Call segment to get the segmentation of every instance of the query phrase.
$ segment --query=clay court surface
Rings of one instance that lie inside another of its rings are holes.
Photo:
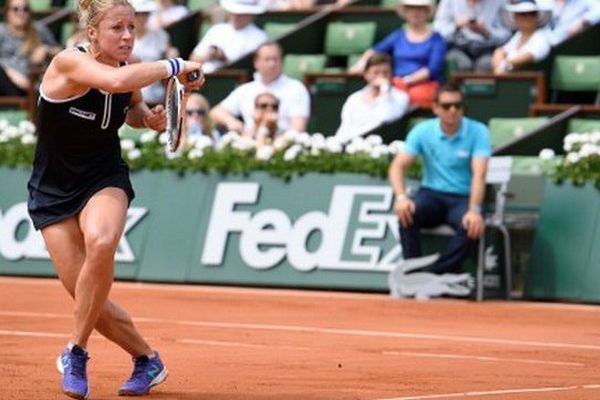
[[[149,399],[239,400],[246,399],[316,400],[359,399],[369,400],[428,399],[600,399],[600,306],[485,301],[481,303],[460,300],[402,301],[391,299],[384,295],[328,292],[125,283],[115,283],[111,297],[130,311],[140,329],[161,353],[170,371],[167,381],[153,390]],[[54,368],[54,360],[67,341],[71,325],[72,302],[55,279],[0,278],[0,399],[67,399],[60,393],[58,372]],[[94,335],[89,343],[91,399],[115,399],[118,387],[131,373],[130,359],[125,353],[98,335]]]

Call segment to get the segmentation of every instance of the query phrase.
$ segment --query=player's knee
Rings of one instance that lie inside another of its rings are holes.
[[[86,249],[87,253],[92,254],[96,256],[101,256],[103,255],[112,257],[118,245],[120,239],[117,235],[110,232],[91,232],[85,237]]]

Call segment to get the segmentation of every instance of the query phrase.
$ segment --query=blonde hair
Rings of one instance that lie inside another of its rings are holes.
[[[86,27],[97,27],[106,12],[116,6],[125,6],[133,8],[127,0],[78,0],[79,17],[80,19]]]
[[[41,45],[41,39],[39,34],[33,22],[29,1],[27,1],[27,5],[30,10],[27,23],[25,29],[26,32],[24,40],[22,44],[21,50],[23,54],[29,56],[37,47]],[[9,11],[12,6],[10,0],[5,2],[4,9],[4,16],[8,15]]]
[[[194,92],[189,95],[187,104],[190,104],[190,101],[196,101],[200,107],[205,110],[204,120],[203,127],[203,133],[211,137],[213,128],[213,123],[211,119],[208,114],[210,107],[208,100],[204,96],[196,92]]]

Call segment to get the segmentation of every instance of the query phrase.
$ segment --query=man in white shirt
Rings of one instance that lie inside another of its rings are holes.
[[[310,96],[305,86],[299,81],[288,77],[282,73],[282,48],[275,42],[267,42],[259,47],[255,54],[254,61],[254,67],[256,71],[253,81],[240,86],[228,95],[224,100],[211,110],[210,116],[214,122],[230,130],[243,133],[254,128],[254,101],[257,95],[267,92],[271,93],[280,100],[278,116],[278,126],[282,131],[293,130],[301,132],[305,131],[310,114]]]
[[[189,59],[203,63],[203,72],[208,73],[213,72],[224,65],[234,61],[254,51],[260,45],[268,40],[266,33],[254,24],[255,16],[264,12],[264,6],[257,0],[221,0],[220,5],[228,14],[227,22],[213,25],[206,33],[202,39],[194,49]]]
[[[390,122],[399,118],[407,112],[409,100],[407,94],[397,89],[391,84],[392,72],[392,61],[390,55],[383,53],[375,53],[367,60],[363,76],[367,84],[364,88],[350,95],[344,104],[341,116],[341,124],[336,133],[336,137],[345,142],[370,131],[385,123]]]

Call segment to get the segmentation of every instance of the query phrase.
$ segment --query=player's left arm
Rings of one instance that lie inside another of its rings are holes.
[[[127,114],[126,119],[127,124],[135,128],[148,128],[160,132],[164,131],[166,128],[166,113],[162,105],[157,105],[151,109],[147,105],[142,99],[141,91],[134,91],[131,98],[130,107]]]
[[[477,239],[482,236],[484,229],[484,222],[482,214],[482,207],[484,199],[486,186],[485,180],[487,172],[488,158],[486,157],[477,156],[472,159],[471,163],[472,173],[471,188],[469,200],[469,207],[467,212],[463,218],[463,225],[467,231],[467,236],[472,239]]]

